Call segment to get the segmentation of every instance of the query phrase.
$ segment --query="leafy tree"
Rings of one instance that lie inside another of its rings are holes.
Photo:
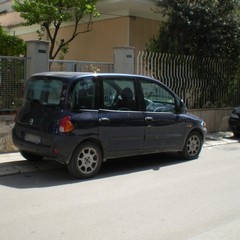
[[[96,2],[99,0],[15,0],[13,5],[13,9],[20,13],[20,16],[24,18],[26,22],[24,23],[27,25],[31,25],[36,24],[40,25],[40,30],[38,31],[40,39],[41,39],[45,31],[50,42],[49,57],[50,59],[54,59],[60,52],[65,53],[68,51],[68,47],[70,42],[81,33],[85,33],[91,30],[92,21],[92,17],[97,17],[99,14],[96,9]],[[58,35],[61,27],[64,22],[69,22],[73,22],[73,31],[69,37],[65,39],[58,40]],[[78,26],[83,17],[89,16],[85,30],[79,30]]]
[[[192,54],[205,57],[207,56],[234,59],[238,59],[240,52],[240,19],[239,14],[240,4],[240,0],[155,0],[156,7],[156,11],[162,14],[166,17],[166,21],[162,23],[159,34],[151,39],[147,44],[147,49],[151,51],[156,51],[183,54]]]
[[[200,107],[202,99],[212,103],[218,102],[218,106],[232,105],[231,95],[233,98],[233,93],[239,88],[240,80],[239,82],[240,50],[240,0],[154,0],[156,7],[155,11],[164,16],[164,20],[160,26],[159,34],[151,38],[147,44],[147,48],[148,52],[155,52],[170,53],[181,55],[176,64],[179,68],[184,67],[191,70],[184,74],[184,80],[191,85],[191,77],[195,76],[199,86],[205,86],[205,89],[199,90],[199,98],[195,101]],[[216,87],[217,87],[228,93],[229,98],[223,99],[217,95]],[[190,63],[179,59],[184,59],[185,55],[194,55],[194,61]],[[159,66],[152,65],[152,71],[155,72],[159,69]],[[179,72],[172,81],[176,82],[179,80]],[[183,89],[187,94],[187,90],[183,84]],[[169,64],[167,61],[161,64]],[[194,91],[194,86],[190,89]],[[205,64],[210,61],[211,64]]]
[[[0,55],[5,56],[15,56],[24,55],[25,53],[26,47],[25,42],[21,39],[15,36],[8,35],[3,29],[0,25]]]

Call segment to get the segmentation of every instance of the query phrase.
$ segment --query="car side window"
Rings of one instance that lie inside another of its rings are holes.
[[[96,93],[95,89],[95,85],[94,81],[90,78],[86,78],[78,81],[74,86],[71,93],[70,98],[72,109],[96,109],[96,98],[95,93]]]
[[[141,81],[141,85],[144,97],[145,107],[146,105],[146,111],[151,112],[170,112],[175,113],[176,110],[175,105],[175,99],[174,95],[162,86],[154,82],[145,81]]]
[[[103,79],[103,97],[104,101],[103,106],[104,109],[108,109],[124,111],[133,111],[137,110],[136,97],[134,83],[134,79]]]

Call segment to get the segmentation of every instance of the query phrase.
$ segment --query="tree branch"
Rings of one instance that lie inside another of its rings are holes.
[[[81,19],[81,18],[80,16],[79,20],[76,20],[74,26],[74,30],[71,37],[67,40],[65,41],[63,40],[59,45],[57,49],[52,57],[53,60],[56,57],[63,47],[67,46],[74,38],[81,34],[86,33],[91,31],[92,19],[92,18],[90,15],[86,30],[81,31],[77,31],[79,23]]]

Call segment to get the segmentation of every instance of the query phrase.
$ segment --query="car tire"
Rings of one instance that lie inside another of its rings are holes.
[[[190,132],[187,138],[182,152],[181,151],[181,156],[186,160],[190,160],[198,158],[199,155],[201,151],[202,147],[202,143],[203,143],[201,134],[199,132],[195,131],[191,132]]]
[[[72,156],[70,161],[67,166],[70,173],[74,176],[78,178],[89,178],[95,176],[99,171],[101,167],[102,163],[102,153],[98,145],[94,143],[90,142],[85,142],[77,147],[74,152]]]
[[[235,138],[240,138],[240,132],[233,132]]]
[[[32,162],[41,161],[43,158],[43,156],[37,155],[26,151],[20,150],[20,154],[27,160]]]

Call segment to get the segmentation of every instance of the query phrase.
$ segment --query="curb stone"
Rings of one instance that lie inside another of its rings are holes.
[[[22,174],[26,173],[39,171],[43,171],[60,168],[61,168],[65,167],[59,163],[58,162],[45,160],[37,162],[31,162],[27,161],[23,158],[19,152],[15,152],[17,153],[10,153],[0,154],[0,177],[3,176],[18,174]]]
[[[215,133],[208,133],[206,137],[205,142],[203,146],[204,147],[210,147],[214,146],[227,144],[236,143],[240,142],[240,139],[238,139],[234,138],[234,136],[232,132],[219,132]]]

